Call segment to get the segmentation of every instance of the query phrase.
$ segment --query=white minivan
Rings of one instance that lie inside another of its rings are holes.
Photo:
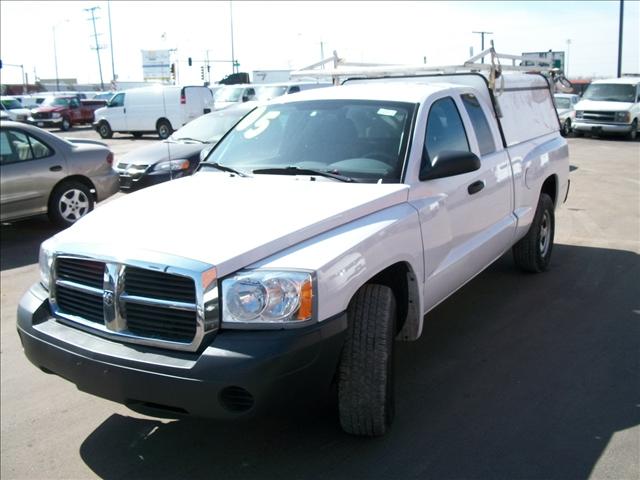
[[[114,132],[123,133],[132,133],[134,137],[140,137],[145,133],[156,132],[161,139],[166,139],[177,129],[201,115],[208,113],[212,110],[213,98],[210,90],[203,86],[154,86],[131,89],[115,94],[106,106],[95,111],[95,121],[93,125],[102,138],[111,138]]]

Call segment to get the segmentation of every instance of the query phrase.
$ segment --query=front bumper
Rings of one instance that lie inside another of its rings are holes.
[[[128,406],[134,410],[150,415],[176,417],[187,415],[223,419],[235,419],[304,404],[303,400],[324,398],[333,380],[346,332],[347,321],[345,313],[305,328],[273,331],[235,331],[221,330],[207,347],[199,353],[172,352],[119,343],[61,324],[50,313],[45,290],[37,283],[21,299],[18,309],[17,329],[26,355],[33,364],[49,373],[54,373],[75,384],[78,389]]]
[[[134,191],[143,188],[159,184],[168,181],[177,179],[192,174],[188,171],[178,171],[173,173],[165,172],[160,173],[158,172],[144,173],[137,176],[131,176],[124,173],[120,173],[119,178],[119,186],[122,191]]]
[[[602,123],[588,122],[581,120],[575,120],[573,124],[573,131],[600,133],[626,134],[630,132],[632,128],[632,124],[620,124]]]
[[[40,119],[35,119],[31,117],[27,118],[27,123],[39,127],[59,127],[62,123],[63,119],[62,117],[58,118]]]

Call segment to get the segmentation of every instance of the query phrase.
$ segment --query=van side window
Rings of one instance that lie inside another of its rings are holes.
[[[478,100],[474,94],[462,94],[461,97],[466,110],[470,118],[473,127],[475,131],[481,155],[485,155],[494,152],[496,149],[493,136],[486,117]]]
[[[300,87],[298,86],[294,86],[290,87],[288,92],[289,94],[296,93],[300,92]]]
[[[109,105],[112,107],[117,107],[124,106],[124,99],[125,95],[124,93],[120,93],[120,94],[115,95],[110,101]]]
[[[444,151],[470,151],[469,145],[463,123],[454,101],[451,97],[445,97],[434,102],[429,112],[427,123],[423,158],[421,168],[421,173],[429,170],[437,158],[438,154]]]

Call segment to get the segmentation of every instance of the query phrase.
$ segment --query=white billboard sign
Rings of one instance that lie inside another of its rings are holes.
[[[142,50],[143,77],[144,81],[166,82],[167,83],[171,81],[171,73],[170,50]]]

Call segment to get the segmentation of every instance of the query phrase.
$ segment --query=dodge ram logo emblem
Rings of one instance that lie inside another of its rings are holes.
[[[114,301],[114,296],[113,292],[109,291],[104,291],[103,294],[103,302],[105,306],[110,307],[113,305]]]

